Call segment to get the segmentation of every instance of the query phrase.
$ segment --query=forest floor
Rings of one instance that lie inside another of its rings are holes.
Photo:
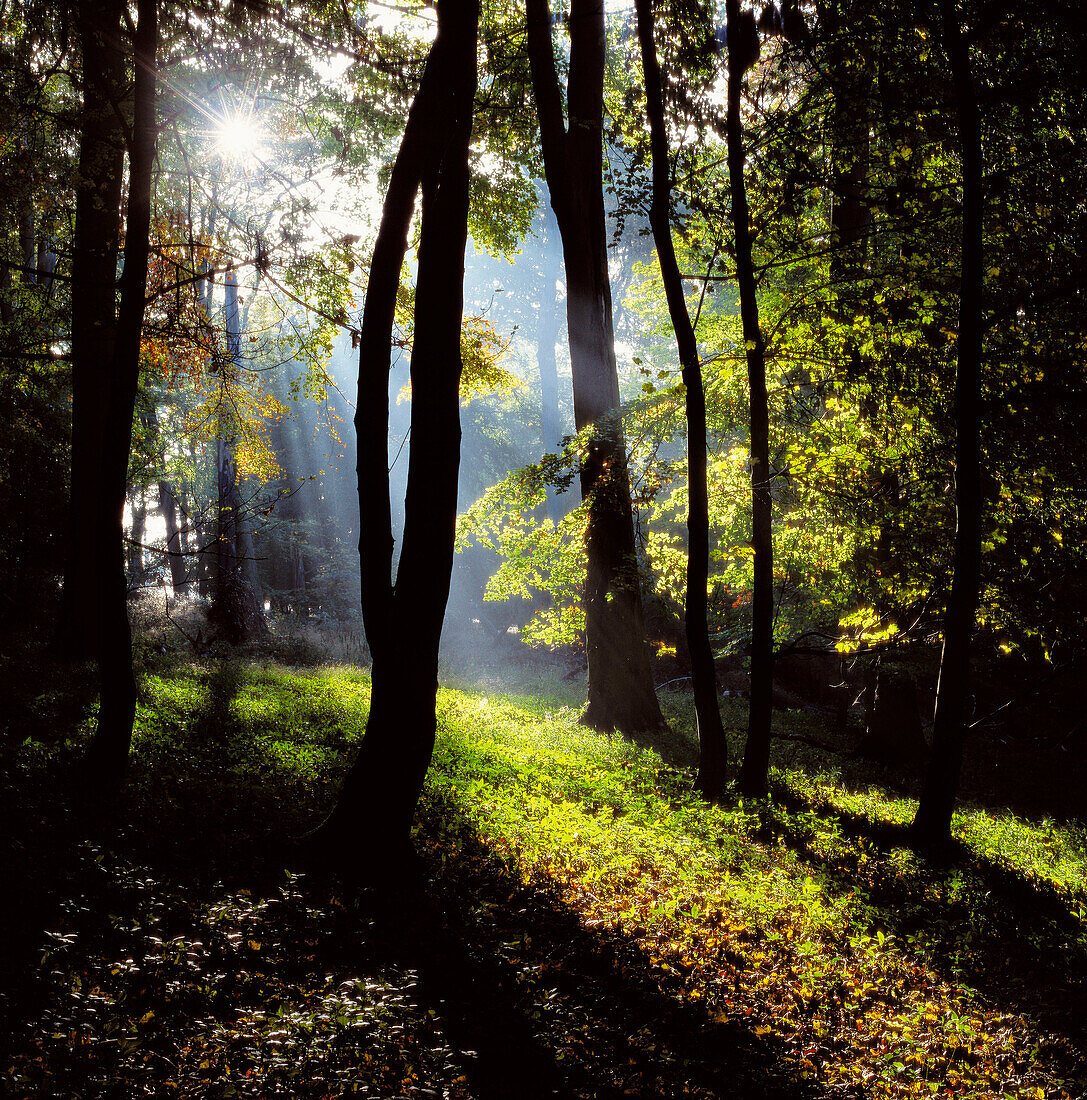
[[[575,687],[556,676],[530,696],[445,688],[439,694],[439,740],[416,832],[427,884],[383,895],[289,870],[289,842],[319,821],[364,729],[369,685],[365,671],[231,661],[166,664],[143,675],[130,784],[107,824],[86,828],[95,793],[78,788],[88,714],[59,706],[54,684],[41,694],[35,740],[9,739],[0,774],[0,868],[6,888],[0,927],[0,1091],[15,1097],[645,1097],[1014,1097],[1075,1100],[1087,1096],[1087,833],[1082,824],[969,807],[956,817],[957,847],[938,864],[917,856],[903,842],[913,805],[878,775],[812,745],[831,736],[818,715],[781,715],[771,797],[709,807],[691,794],[692,713],[685,693],[664,694],[674,736],[652,747],[593,733],[576,724]],[[738,739],[744,703],[726,699],[726,726]]]

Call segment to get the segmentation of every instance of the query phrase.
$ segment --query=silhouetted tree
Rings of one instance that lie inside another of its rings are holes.
[[[751,683],[748,733],[739,781],[740,790],[748,794],[763,794],[767,787],[771,731],[773,675],[773,561],[771,481],[769,457],[769,420],[764,341],[760,326],[751,244],[751,226],[745,179],[745,150],[741,104],[745,71],[757,60],[759,51],[758,33],[753,14],[739,9],[739,0],[726,0],[728,81],[727,104],[727,152],[737,280],[749,383],[750,474],[752,501],[752,543],[754,550],[754,578],[752,600]]]
[[[356,418],[361,519],[362,611],[372,659],[372,694],[365,738],[331,815],[311,839],[311,847],[320,857],[359,864],[375,878],[399,874],[411,859],[409,828],[434,746],[438,650],[453,560],[460,444],[459,401],[464,256],[468,208],[468,152],[476,78],[476,49],[479,7],[476,0],[438,0],[438,28],[392,172],[371,265],[361,333],[359,396]],[[411,437],[402,550],[394,583],[392,576],[393,545],[388,466],[389,379],[394,311],[417,190],[422,189],[422,209],[415,307],[415,339],[411,359]]]
[[[73,660],[95,657],[99,640],[99,576],[103,563],[98,560],[100,490],[116,333],[116,269],[121,227],[121,201],[124,153],[122,101],[125,89],[125,63],[120,37],[122,5],[118,0],[79,0],[74,13],[81,53],[82,105],[79,126],[79,160],[72,270],[71,351],[72,374],[72,435],[67,557],[56,637],[59,653]]]
[[[133,419],[139,380],[142,326],[145,308],[153,175],[157,135],[155,115],[158,0],[139,0],[134,45],[134,102],[129,146],[129,188],[121,303],[107,392],[108,398],[94,535],[96,546],[99,637],[98,655],[101,693],[98,722],[89,757],[97,772],[112,778],[123,775],[129,751],[136,705],[136,686],[132,668],[131,632],[128,619],[123,526]]]
[[[591,431],[580,473],[582,497],[588,501],[587,574],[584,595],[589,700],[582,721],[598,728],[628,732],[660,728],[665,725],[655,693],[646,644],[614,344],[602,184],[602,134],[605,46],[603,0],[573,0],[569,16],[570,60],[566,100],[568,118],[564,124],[561,92],[551,38],[552,21],[547,0],[527,0],[528,44],[547,183],[563,243],[567,291],[567,312],[576,428]]]
[[[983,193],[981,119],[971,64],[969,41],[960,24],[954,0],[941,0],[940,13],[950,64],[963,174],[961,265],[956,377],[954,394],[956,523],[953,578],[944,620],[943,645],[933,729],[933,747],[922,796],[913,825],[914,837],[921,843],[935,843],[950,837],[950,827],[962,758],[969,696],[970,651],[976,616],[980,582],[982,498],[980,468],[980,374],[982,323]]]
[[[642,58],[652,150],[652,199],[650,219],[672,324],[677,342],[685,390],[688,466],[688,549],[685,594],[685,632],[690,655],[700,753],[697,786],[706,797],[715,798],[723,792],[727,762],[727,746],[718,706],[716,674],[707,625],[707,590],[709,563],[709,516],[708,511],[706,403],[696,337],[684,297],[682,281],[671,235],[671,177],[660,65],[657,61],[651,0],[636,0],[637,28]]]

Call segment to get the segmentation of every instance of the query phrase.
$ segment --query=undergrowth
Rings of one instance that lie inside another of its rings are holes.
[[[669,1004],[673,1028],[714,1027],[785,1065],[793,1095],[1011,1097],[1073,1100],[1087,1094],[1087,840],[1082,826],[966,808],[954,820],[960,849],[938,866],[911,852],[900,830],[913,813],[910,801],[884,784],[845,779],[833,757],[786,745],[777,756],[771,798],[709,806],[691,794],[689,708],[681,698],[668,701],[676,736],[656,750],[582,728],[569,698],[497,697],[444,689],[439,695],[439,738],[416,833],[438,896],[453,900],[425,935],[446,936],[440,960],[378,928],[344,892],[320,893],[282,872],[279,843],[319,821],[363,733],[369,682],[358,670],[228,664],[162,670],[144,678],[127,804],[110,838],[82,841],[56,777],[76,777],[84,730],[57,746],[26,742],[4,757],[7,872],[27,893],[11,924],[9,968],[20,958],[34,975],[10,973],[2,1023],[12,1036],[3,1064],[16,1095],[371,1096],[484,1096],[479,1052],[504,1023],[457,1033],[452,955],[464,951],[466,972],[511,974],[511,1011],[552,1055],[560,1095],[725,1095],[703,1062],[715,1051],[679,1056],[680,1043],[634,1025],[606,1044],[608,1010],[588,1008],[587,979],[564,979],[561,945],[570,928],[617,953]],[[740,704],[731,703],[729,727],[741,727]]]

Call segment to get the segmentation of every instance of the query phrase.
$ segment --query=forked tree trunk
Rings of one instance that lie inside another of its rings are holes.
[[[121,224],[120,209],[124,153],[119,111],[125,83],[120,37],[122,4],[117,0],[80,0],[75,11],[81,50],[83,103],[80,120],[80,144],[71,294],[72,428],[66,564],[55,641],[60,656],[75,661],[96,656],[99,642],[99,579],[108,564],[98,561],[101,477],[104,466],[104,443],[116,333],[116,268]]]
[[[954,570],[944,624],[944,637],[933,729],[933,748],[919,807],[913,823],[913,836],[920,844],[935,844],[949,839],[964,745],[969,689],[971,639],[975,625],[980,580],[982,499],[980,477],[980,407],[981,309],[983,245],[983,190],[981,122],[971,64],[969,43],[960,26],[953,0],[941,0],[941,16],[948,47],[963,168],[963,208],[959,324],[954,408],[956,431],[955,466],[956,528]]]
[[[671,183],[661,73],[656,54],[651,0],[636,0],[637,25],[642,57],[651,140],[653,193],[650,218],[670,315],[677,342],[684,384],[688,447],[688,550],[685,595],[685,632],[690,655],[699,743],[698,788],[706,798],[718,798],[725,788],[727,747],[718,704],[715,666],[707,628],[707,596],[709,561],[709,537],[706,406],[696,337],[687,307],[671,234]]]
[[[754,578],[752,604],[751,680],[748,734],[738,784],[744,794],[760,795],[767,790],[771,734],[773,673],[773,573],[772,506],[769,454],[769,420],[764,343],[760,325],[752,253],[750,220],[745,181],[745,154],[741,104],[745,67],[752,61],[751,36],[756,34],[752,15],[740,12],[738,0],[726,0],[728,60],[727,153],[738,288],[749,383],[750,478],[752,505],[752,543],[754,550]]]
[[[563,244],[567,291],[567,312],[576,428],[592,431],[580,475],[582,494],[588,505],[587,572],[584,596],[589,699],[581,720],[590,726],[629,733],[665,727],[655,693],[646,642],[614,344],[602,184],[603,130],[602,126],[605,41],[603,0],[572,0],[568,24],[571,42],[567,94],[568,122],[564,124],[562,101],[551,38],[551,18],[547,0],[527,0],[528,45],[547,181]]]
[[[438,0],[438,26],[391,177],[373,257],[362,324],[359,394],[356,419],[361,517],[362,609],[372,660],[372,696],[365,737],[332,814],[309,840],[312,854],[380,881],[401,876],[413,861],[409,830],[434,746],[438,650],[452,567],[459,468],[460,426],[459,422],[460,344],[468,202],[468,152],[476,78],[478,0]],[[388,465],[388,388],[394,307],[417,191],[422,188],[422,209],[415,311],[416,338],[411,357],[411,436],[403,543],[395,585],[391,575],[392,535]]]
[[[140,354],[148,262],[152,180],[156,143],[155,98],[156,92],[157,0],[139,0],[134,49],[135,71],[133,123],[129,154],[130,178],[121,305],[108,396],[108,408],[99,495],[99,512],[95,528],[100,575],[98,579],[98,614],[101,631],[99,661],[101,698],[98,723],[89,754],[90,765],[99,777],[115,781],[123,777],[129,753],[137,696],[132,667],[131,635],[127,609],[123,523],[133,419],[139,379]]]

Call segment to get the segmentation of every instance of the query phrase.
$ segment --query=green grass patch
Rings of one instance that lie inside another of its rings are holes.
[[[1070,1098],[1086,1095],[1087,839],[1082,826],[965,807],[955,821],[960,857],[936,867],[907,848],[894,828],[911,820],[914,803],[874,777],[865,780],[827,755],[779,743],[773,775],[774,795],[708,806],[692,793],[690,703],[678,693],[663,701],[676,732],[647,746],[578,726],[568,692],[518,697],[444,689],[438,695],[439,735],[418,824],[418,844],[443,882],[465,874],[479,837],[489,855],[538,896],[559,896],[585,927],[640,951],[641,966],[710,1021],[742,1029],[783,1054],[797,1074],[830,1091],[864,1089],[867,1097]],[[50,1041],[32,1045],[12,1065],[43,1088],[71,1085],[92,1050],[100,1080],[150,1080],[145,1051],[160,1042],[163,1065],[176,1063],[180,1094],[201,1095],[216,1072],[241,1095],[294,1086],[293,1066],[332,1066],[344,1088],[369,1050],[375,1088],[403,1088],[429,1073],[453,1095],[471,1096],[433,1017],[416,1010],[406,972],[363,986],[321,959],[333,923],[344,938],[357,934],[341,906],[318,910],[290,884],[268,899],[215,885],[271,835],[299,835],[321,818],[364,730],[370,681],[349,667],[299,671],[273,665],[184,666],[145,678],[140,692],[129,807],[138,824],[127,836],[134,859],[177,867],[187,845],[201,845],[200,889],[180,893],[154,875],[99,849],[81,848],[59,880],[105,891],[106,902],[72,896],[52,933],[49,973],[59,982]],[[75,750],[28,744],[9,759],[9,786],[22,796],[6,807],[13,824],[31,816],[25,793],[36,785],[43,805],[59,753],[74,755],[88,731],[74,729]],[[111,931],[84,947],[71,933],[106,904]],[[724,717],[733,737],[743,728],[743,704],[729,701]],[[825,736],[816,718],[789,718],[793,732]]]
[[[708,806],[691,794],[689,773],[664,764],[657,752],[584,730],[570,708],[444,692],[439,703],[442,732],[430,778],[429,795],[439,805],[451,803],[532,883],[557,883],[590,923],[624,932],[641,943],[657,966],[683,974],[687,996],[707,1003],[715,1014],[749,1019],[757,1034],[779,1036],[793,1052],[802,1071],[831,1086],[864,1083],[870,1096],[1079,1096],[1087,1081],[1069,1076],[1076,1053],[1031,1021],[1031,1010],[1053,992],[1043,985],[1003,1005],[994,988],[980,994],[972,985],[987,952],[1004,954],[1015,936],[1032,952],[1049,945],[1050,980],[1060,981],[1060,966],[1083,967],[1087,944],[1082,928],[1054,928],[1042,921],[1027,929],[991,899],[981,864],[995,860],[1037,884],[1065,884],[1068,901],[1083,898],[1081,835],[1076,829],[977,812],[960,814],[955,825],[975,861],[949,870],[933,868],[902,846],[881,846],[848,829],[834,812],[879,824],[906,824],[914,805],[879,788],[846,790],[826,771],[812,777],[794,767],[775,770],[775,784],[788,800]]]

